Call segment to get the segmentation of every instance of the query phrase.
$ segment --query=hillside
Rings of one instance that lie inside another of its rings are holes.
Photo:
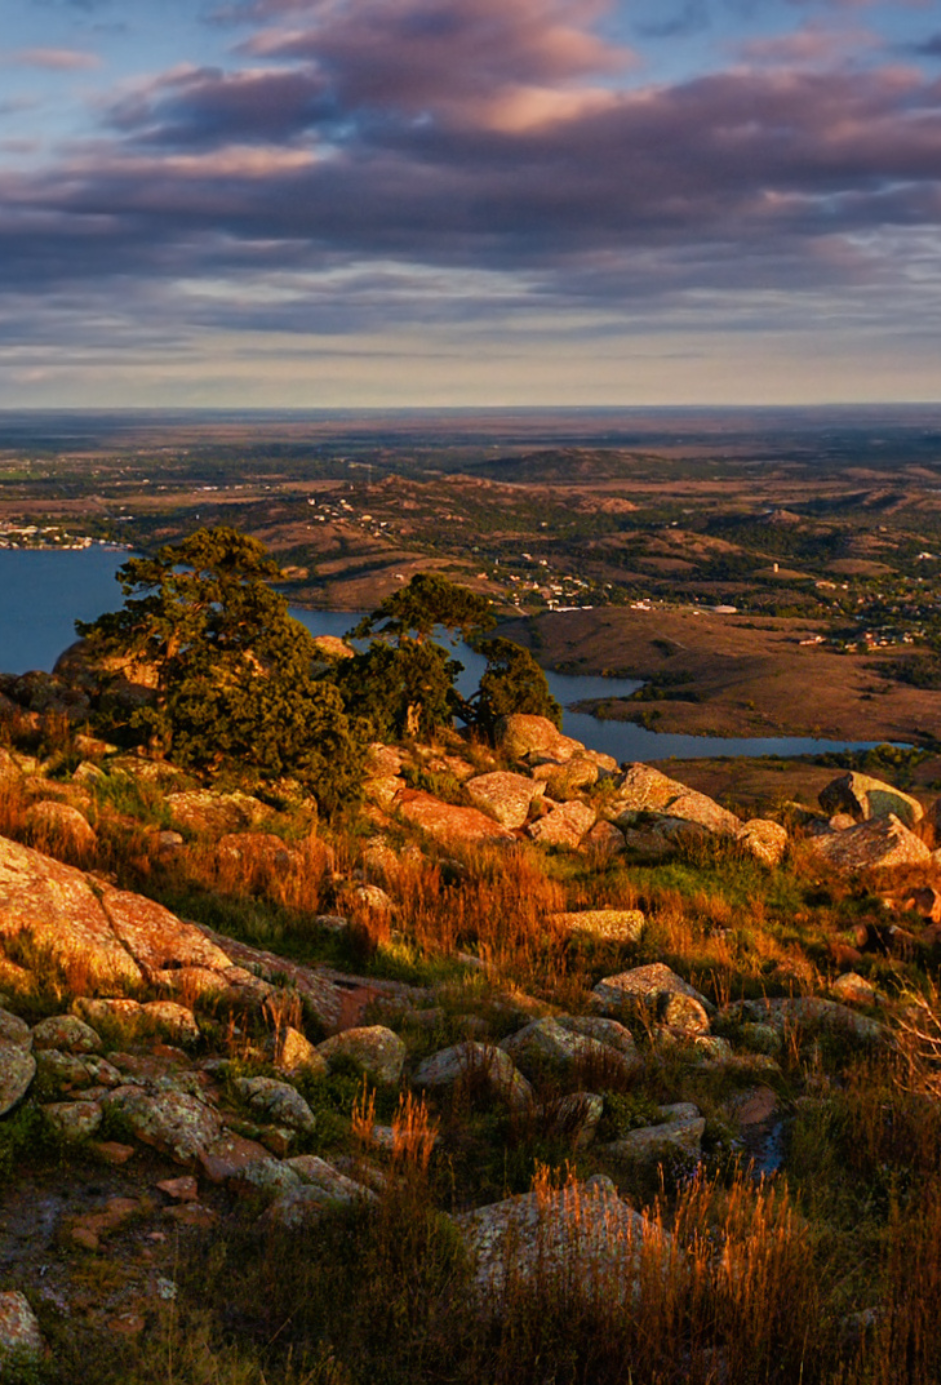
[[[816,809],[767,800],[749,820],[648,765],[620,765],[570,740],[540,717],[510,716],[493,748],[463,735],[369,747],[362,808],[324,822],[312,797],[288,784],[211,779],[87,735],[31,680],[8,680],[0,709],[0,1145],[6,1175],[0,1200],[0,1336],[5,1379],[79,1381],[93,1358],[96,1382],[625,1381],[935,1381],[940,1348],[921,1325],[933,1314],[938,1235],[937,967],[941,942],[935,800],[856,773],[835,776]]]

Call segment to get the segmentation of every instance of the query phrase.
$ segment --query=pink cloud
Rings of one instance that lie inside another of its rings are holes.
[[[735,51],[745,62],[775,66],[818,65],[839,63],[865,52],[877,51],[885,47],[885,41],[873,31],[860,28],[830,29],[814,23],[791,33],[753,40],[739,46]]]
[[[33,48],[15,51],[4,61],[8,66],[26,66],[56,71],[91,70],[101,66],[101,59],[95,54],[85,51],[61,48]]]

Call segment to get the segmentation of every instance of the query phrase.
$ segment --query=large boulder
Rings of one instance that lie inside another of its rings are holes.
[[[599,1147],[599,1151],[618,1164],[626,1166],[646,1166],[669,1163],[698,1161],[701,1153],[701,1144],[706,1122],[697,1108],[685,1103],[675,1108],[661,1108],[661,1114],[664,1118],[660,1123],[631,1131],[616,1141]]]
[[[783,826],[771,820],[758,818],[747,820],[736,833],[736,840],[738,844],[764,864],[770,867],[778,866],[786,851],[788,844],[788,834]]]
[[[561,765],[546,763],[537,767],[534,772],[534,778],[543,781],[546,796],[558,802],[566,802],[584,793],[597,783],[601,770],[595,760],[586,754],[575,754],[566,762]]]
[[[185,790],[167,794],[165,802],[173,821],[183,827],[196,832],[220,836],[227,833],[241,832],[253,827],[270,815],[270,810],[257,798],[240,792],[220,793],[208,790]]]
[[[623,1050],[610,1046],[598,1037],[573,1027],[565,1026],[559,1019],[545,1018],[534,1021],[502,1042],[499,1047],[508,1054],[519,1069],[531,1080],[550,1075],[569,1076],[579,1067],[589,1066],[612,1075],[629,1076],[636,1066],[636,1057],[627,1055]]]
[[[44,1344],[39,1323],[25,1295],[16,1289],[0,1293],[0,1375],[5,1375],[7,1364],[15,1370],[15,1378],[21,1378],[19,1373],[29,1371],[29,1379],[33,1379],[44,1351]]]
[[[404,1041],[391,1030],[380,1025],[347,1029],[318,1045],[317,1053],[332,1068],[340,1058],[352,1062],[371,1082],[381,1085],[396,1086],[401,1078],[407,1051]]]
[[[497,1047],[473,1040],[469,1040],[438,1052],[424,1061],[415,1074],[412,1084],[419,1090],[425,1089],[434,1092],[447,1092],[460,1085],[472,1088],[480,1087],[491,1095],[504,1099],[512,1106],[522,1108],[530,1106],[532,1101],[532,1090],[528,1082],[518,1070],[509,1055]]]
[[[529,837],[541,845],[562,847],[573,849],[578,847],[595,822],[596,812],[587,804],[575,799],[555,806],[544,816],[533,822],[526,830]]]
[[[101,903],[116,936],[134,958],[137,964],[150,979],[164,969],[191,965],[222,972],[232,965],[230,958],[193,925],[182,921],[161,905],[134,893],[107,888],[101,893]]]
[[[552,914],[549,922],[574,934],[582,934],[602,940],[623,943],[639,943],[645,924],[645,917],[639,909],[599,908]]]
[[[470,842],[479,844],[509,842],[516,840],[512,832],[478,809],[459,806],[443,802],[425,791],[405,788],[396,793],[391,806],[404,820],[441,842],[448,843]]]
[[[691,1036],[708,1033],[709,1027],[709,1014],[714,1008],[709,1000],[664,964],[654,963],[605,978],[596,985],[592,993],[597,1008],[606,1015],[634,1014]]]
[[[612,1294],[630,1305],[640,1293],[642,1257],[650,1254],[662,1265],[670,1251],[670,1236],[620,1200],[613,1181],[599,1174],[585,1181],[556,1190],[539,1190],[460,1215],[454,1219],[475,1264],[474,1287],[497,1314],[514,1286],[549,1280],[590,1294],[594,1291],[608,1300]]]
[[[189,1164],[195,1161],[216,1141],[222,1130],[222,1118],[216,1110],[190,1093],[173,1089],[157,1089],[149,1091],[140,1086],[125,1085],[110,1092],[101,1102],[105,1111],[117,1114],[129,1125],[137,1139],[182,1164]]]
[[[527,776],[505,771],[496,771],[469,779],[464,786],[475,805],[493,817],[504,827],[512,830],[523,826],[528,818],[533,798],[542,792],[543,786]]]
[[[91,852],[97,844],[97,835],[85,816],[75,806],[52,799],[48,799],[33,803],[26,812],[26,822],[34,840],[49,843],[60,843],[80,852]]]
[[[497,748],[511,760],[521,761],[531,757],[563,763],[576,755],[585,753],[585,747],[581,742],[563,735],[550,720],[541,716],[522,714],[514,714],[498,720],[497,729]]]
[[[931,851],[925,843],[904,825],[893,812],[884,817],[877,817],[845,830],[809,837],[808,841],[815,851],[839,870],[847,873],[864,869],[883,868],[924,863],[931,859]]]
[[[21,1043],[0,1039],[0,1116],[4,1115],[22,1100],[31,1085],[36,1072],[36,1062],[31,1052]]]
[[[606,815],[620,827],[632,827],[640,814],[652,813],[694,823],[711,833],[734,836],[741,827],[741,821],[710,798],[672,779],[650,766],[638,762],[626,766],[624,773],[615,780],[616,796]]]
[[[257,1115],[264,1119],[302,1133],[312,1133],[316,1127],[316,1117],[300,1093],[291,1084],[262,1076],[236,1079],[235,1089]]]
[[[143,981],[142,971],[115,934],[110,921],[83,873],[12,841],[0,837],[0,950],[14,952],[16,961],[45,969],[49,964],[73,983],[91,991],[137,988]]]
[[[914,827],[924,815],[924,810],[917,800],[892,786],[868,775],[856,772],[850,772],[831,781],[818,795],[821,805],[829,815],[846,813],[859,822],[893,815],[908,828]]]

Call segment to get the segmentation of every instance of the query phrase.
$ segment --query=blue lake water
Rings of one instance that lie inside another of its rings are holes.
[[[119,607],[123,598],[114,577],[117,567],[127,559],[127,553],[99,547],[81,551],[0,550],[0,671],[18,673],[32,669],[51,670],[59,654],[75,640],[74,620],[87,620]],[[606,721],[568,709],[572,703],[588,699],[625,696],[641,685],[637,681],[546,673],[550,689],[565,709],[563,723],[565,733],[621,761],[734,755],[796,755],[869,748],[873,742],[819,740],[807,737],[728,738],[656,733],[626,722]],[[314,633],[343,635],[358,621],[357,613],[312,611],[292,607],[292,613]],[[477,685],[486,661],[462,644],[455,646],[454,655],[466,666],[458,685],[463,695],[469,695]]]

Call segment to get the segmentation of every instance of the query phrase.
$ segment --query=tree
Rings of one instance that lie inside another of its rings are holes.
[[[492,739],[497,721],[502,717],[520,713],[546,717],[557,726],[561,726],[562,708],[549,690],[545,675],[528,650],[511,640],[500,636],[477,642],[475,649],[487,658],[487,667],[481,679],[478,691],[469,699],[467,705],[473,722]]]
[[[407,585],[388,596],[375,611],[363,618],[351,633],[354,638],[365,638],[375,634],[381,638],[410,639],[420,644],[430,637],[436,627],[443,627],[467,640],[475,633],[491,628],[494,623],[490,599],[459,585],[436,573],[424,572],[415,575]]]
[[[119,570],[118,579],[126,599],[123,609],[76,626],[94,656],[151,668],[155,687],[152,701],[128,715],[129,727],[149,734],[153,746],[185,766],[211,770],[235,766],[273,777],[288,774],[303,780],[328,812],[358,790],[362,745],[337,688],[310,675],[315,648],[310,632],[290,617],[285,599],[267,584],[281,574],[262,544],[227,527],[203,528],[178,544],[162,547],[152,558],[132,559]]]
[[[431,736],[437,728],[449,724],[463,704],[453,685],[463,666],[430,637],[438,626],[466,639],[494,624],[489,599],[434,573],[419,573],[404,587],[395,591],[353,629],[351,638],[375,637],[368,650],[339,666],[332,675],[352,712],[369,717],[378,736]]]

